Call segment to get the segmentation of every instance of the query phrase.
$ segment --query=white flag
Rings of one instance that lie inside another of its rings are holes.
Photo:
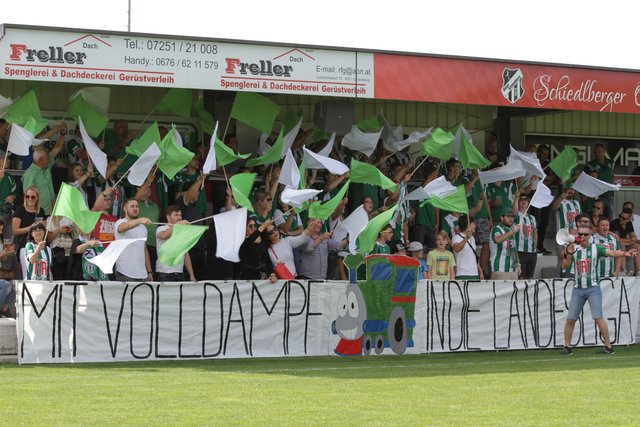
[[[107,155],[101,151],[97,144],[93,141],[87,132],[82,121],[81,117],[78,117],[78,121],[81,137],[87,153],[91,160],[96,170],[106,179],[107,170],[108,162]]]
[[[573,189],[590,198],[596,198],[609,191],[620,191],[620,184],[611,184],[595,178],[584,172],[583,171],[573,185]]]
[[[278,180],[278,182],[290,188],[298,188],[300,180],[300,174],[299,170],[290,148],[286,154],[285,160],[284,160]]]
[[[11,105],[13,101],[9,98],[6,98],[1,95],[0,96],[0,112],[2,112]]]
[[[463,136],[469,141],[469,143],[473,144],[472,140],[472,136],[461,123],[457,127],[452,146],[452,151],[455,157],[458,157]]]
[[[330,157],[331,152],[333,148],[335,142],[336,132],[332,132],[331,136],[328,142],[324,148],[317,153],[319,155],[327,157]]]
[[[213,216],[216,232],[217,241],[216,256],[232,262],[240,262],[239,250],[245,238],[247,215],[247,208],[239,208]]]
[[[522,152],[515,150],[511,145],[510,149],[509,162],[516,160],[520,160],[526,172],[526,175],[531,178],[534,176],[538,176],[540,179],[544,179],[546,175],[535,153]]]
[[[99,267],[105,274],[113,274],[113,267],[117,260],[125,249],[130,245],[137,242],[143,242],[140,244],[144,245],[146,241],[145,237],[135,239],[120,239],[109,242],[109,246],[99,255],[93,258],[86,260]]]
[[[99,112],[104,115],[108,115],[108,111],[110,96],[110,89],[106,87],[86,87],[75,92],[70,96],[69,101],[71,101],[77,97],[77,96],[81,96],[84,100],[92,106]]]
[[[302,123],[302,119],[301,117],[296,126],[292,129],[284,136],[283,141],[281,154],[281,158],[285,156],[287,152],[292,146],[299,132]]]
[[[133,186],[139,186],[143,184],[147,178],[151,169],[154,165],[160,156],[161,152],[156,143],[152,143],[147,149],[136,161],[131,167],[127,175],[127,179]]]
[[[405,200],[424,200],[432,196],[436,196],[442,198],[447,196],[456,192],[457,188],[448,181],[445,176],[441,176],[431,181],[423,187],[420,187],[410,193],[406,196]]]
[[[174,141],[177,146],[182,147],[184,146],[182,138],[180,134],[175,127],[173,127],[174,139]]]
[[[482,185],[486,185],[490,183],[509,180],[524,176],[526,172],[522,163],[520,160],[512,160],[504,166],[486,172],[480,171],[478,172],[480,181]]]
[[[349,167],[346,165],[334,159],[313,152],[305,147],[303,147],[305,168],[308,169],[327,169],[331,173],[337,175],[341,175],[349,171]]]
[[[540,182],[537,189],[534,193],[530,201],[530,205],[535,207],[541,209],[548,206],[553,202],[554,198],[550,190],[544,183]]]
[[[215,129],[211,137],[209,151],[203,165],[203,170],[202,170],[204,174],[208,174],[216,169],[217,169],[217,162],[215,150],[215,142],[217,137],[218,121],[216,121]]]
[[[296,208],[300,208],[304,202],[313,198],[322,191],[321,190],[305,189],[301,189],[299,190],[291,188],[285,188],[280,195],[281,201],[286,204]]]
[[[378,132],[372,133],[365,133],[359,130],[357,126],[353,125],[351,131],[342,138],[342,145],[354,151],[358,151],[363,153],[367,156],[370,156],[375,150],[383,129]]]
[[[258,152],[260,156],[264,156],[269,150],[272,147],[266,142],[269,137],[269,134],[265,133],[261,133],[259,141],[259,145]]]
[[[349,234],[349,251],[353,254],[357,253],[356,241],[361,232],[365,229],[369,221],[368,214],[362,205],[360,205],[337,227],[333,233],[333,239],[340,241],[344,239]]]
[[[403,127],[399,126],[395,128],[392,128],[382,113],[380,117],[383,127],[381,137],[384,145],[387,150],[391,152],[399,151],[396,146],[397,142],[402,140],[404,134]]]
[[[9,138],[8,142],[7,151],[21,156],[25,156],[29,155],[29,149],[33,144],[34,139],[34,135],[30,132],[20,126],[16,124],[12,124]]]

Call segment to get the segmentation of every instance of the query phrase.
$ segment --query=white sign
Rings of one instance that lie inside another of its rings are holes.
[[[253,45],[201,40],[149,37],[135,34],[81,33],[63,31],[16,28],[8,27],[0,41],[1,77],[8,79],[82,83],[94,85],[125,85],[203,89],[369,98],[374,98],[374,73],[373,54],[280,46]]]
[[[385,318],[380,322],[382,304],[367,308],[356,286],[340,282],[292,281],[273,284],[266,282],[205,282],[176,284],[103,282],[17,282],[19,363],[50,363],[256,357],[311,356],[335,354],[416,353],[514,349],[559,348],[563,345],[563,331],[573,280],[552,279],[547,281],[486,282],[418,282],[414,303],[408,309],[406,297],[387,304]],[[635,343],[640,289],[635,278],[602,281],[604,315],[614,346]],[[572,344],[576,346],[596,346],[601,342],[587,305],[576,326]]]

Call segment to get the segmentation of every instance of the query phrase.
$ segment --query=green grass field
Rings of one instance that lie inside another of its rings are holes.
[[[330,357],[154,362],[137,363],[21,366],[7,363],[1,366],[4,399],[0,407],[1,420],[6,425],[307,425],[638,425],[640,421],[640,346],[616,347],[616,356],[594,355],[595,348],[577,349],[572,357],[560,356],[558,350],[464,353],[411,356],[376,356],[349,358]]]

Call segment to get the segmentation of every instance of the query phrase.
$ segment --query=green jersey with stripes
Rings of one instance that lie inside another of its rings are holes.
[[[559,209],[556,212],[556,222],[558,230],[565,228],[569,229],[576,228],[575,219],[578,214],[581,213],[581,208],[580,203],[576,200],[570,200],[566,199],[561,202]]]
[[[509,232],[510,228],[502,224],[500,224],[492,228],[490,243],[490,260],[492,272],[513,272],[517,271],[517,250],[515,237],[511,236],[501,243],[500,244],[496,243],[495,238],[498,236]]]
[[[585,248],[581,246],[574,246],[575,252],[572,257],[575,265],[575,288],[587,288],[599,285],[598,280],[598,261],[602,258],[606,257],[606,248],[592,243]]]
[[[592,236],[592,242],[609,250],[620,250],[621,248],[619,240],[612,234],[608,234],[607,236],[602,236],[597,233]],[[607,277],[613,277],[614,273],[614,257],[604,257],[599,260],[598,265],[598,278]]]
[[[503,182],[500,186],[495,183],[491,183],[486,186],[486,195],[490,202],[500,201],[499,206],[491,206],[491,213],[493,221],[498,222],[500,221],[500,216],[507,212],[512,210],[512,203],[515,196],[516,186],[510,182]]]
[[[525,215],[521,212],[518,212],[514,222],[519,224],[520,228],[515,237],[517,244],[517,251],[521,252],[534,253],[536,252],[535,232],[537,227],[536,219],[530,214]]]

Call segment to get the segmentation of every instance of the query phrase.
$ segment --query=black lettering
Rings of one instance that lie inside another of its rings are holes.
[[[153,341],[155,305],[154,290],[151,284],[147,283],[142,283],[135,286],[132,290],[130,296],[130,352],[133,357],[137,359],[148,359],[153,350]],[[148,350],[146,354],[140,355],[136,354],[134,350],[135,349],[134,340],[134,330],[136,330],[134,322],[134,298],[135,292],[140,288],[145,288],[150,291],[149,300],[150,303],[149,334]]]
[[[115,358],[117,352],[118,342],[122,318],[125,302],[125,298],[129,286],[127,283],[125,286],[122,295],[120,307],[116,329],[115,340],[112,339],[110,324],[107,310],[107,306],[104,294],[104,285],[101,283],[100,285],[101,297],[102,298],[106,329],[109,342],[110,350],[113,358]]]
[[[227,325],[224,342],[223,354],[226,354],[227,347],[230,327],[231,323],[240,323],[242,327],[242,336],[246,354],[249,355],[248,345],[247,341],[246,332],[245,322],[243,314],[242,306],[240,300],[239,294],[239,290],[236,283],[234,283],[233,288],[233,293],[230,300],[229,307],[229,312],[227,321]],[[239,314],[239,318],[235,319],[232,319],[234,303],[235,299],[237,302],[238,310]]]
[[[175,354],[161,354],[159,350],[160,323],[161,323],[160,306],[160,295],[162,287],[160,286],[156,286],[156,290],[155,317],[156,320],[155,325],[155,350],[154,355],[158,358],[175,358],[178,356]],[[181,323],[179,323],[179,330],[181,327]]]
[[[252,341],[254,325],[254,303],[256,294],[261,304],[268,316],[271,316],[274,310],[277,303],[285,290],[285,285],[282,286],[271,306],[271,308],[267,307],[267,305],[264,300],[258,288],[254,282],[252,283],[251,300],[251,314],[250,321],[249,344],[249,354],[253,357],[253,346],[252,348],[253,341]],[[286,349],[285,346],[284,333],[283,336],[283,353]]]
[[[306,306],[307,306],[305,321],[304,342],[304,353],[307,354],[307,348],[308,328],[309,320],[310,316],[321,316],[324,314],[320,312],[311,312],[311,300],[312,302],[311,293],[311,281],[307,281],[307,297],[308,301]]]
[[[202,356],[205,357],[210,358],[219,356],[222,350],[223,341],[224,319],[224,315],[223,294],[217,285],[212,283],[205,283],[203,286],[203,291],[204,295],[203,300],[203,317],[202,321],[203,325],[202,340]],[[206,350],[207,326],[207,303],[208,295],[207,288],[213,288],[218,293],[220,324],[218,341],[219,345],[217,351],[213,353],[207,353]]]

